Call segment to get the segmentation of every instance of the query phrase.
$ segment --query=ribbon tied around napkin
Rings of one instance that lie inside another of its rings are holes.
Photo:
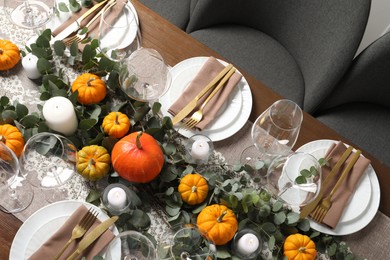
[[[86,206],[81,205],[53,235],[32,255],[27,259],[32,260],[53,259],[59,253],[62,248],[71,237],[73,228],[77,225],[88,210]],[[84,256],[87,260],[92,260],[92,258],[100,253],[111,241],[115,236],[111,230],[107,229],[98,239],[79,255],[76,259],[79,259]],[[65,259],[71,255],[78,247],[78,243],[82,238],[73,241],[69,246],[64,252],[59,259]],[[88,230],[84,236],[94,229],[98,225],[102,222],[97,219],[89,230]]]
[[[173,116],[180,112],[184,107],[186,105],[197,96],[199,92],[226,67],[213,57],[209,57],[198,73],[185,89],[178,99],[169,107],[168,112]],[[199,130],[206,128],[218,115],[218,113],[222,106],[228,99],[230,95],[240,81],[242,77],[241,73],[235,72],[229,79],[224,86],[208,103],[203,110],[204,117],[202,119],[196,126]],[[194,110],[189,114],[185,120],[189,119],[194,112],[198,110],[204,101],[213,89],[212,89],[199,100]]]
[[[354,192],[361,178],[365,172],[367,168],[370,163],[370,160],[362,156],[361,155],[353,167],[352,167],[351,171],[346,177],[339,188],[336,191],[332,197],[332,204],[329,210],[321,223],[335,229],[341,217],[346,206]],[[341,141],[340,141],[333,144],[328,150],[325,157],[330,165],[328,166],[324,166],[322,169],[322,178],[325,179],[328,175],[333,167],[347,148]],[[341,173],[346,166],[351,160],[353,156],[354,152],[352,152],[346,161],[343,165],[339,170],[338,174],[331,180],[324,194],[324,198],[329,194],[339,178]]]

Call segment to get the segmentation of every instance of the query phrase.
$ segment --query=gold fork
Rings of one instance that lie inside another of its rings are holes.
[[[217,93],[224,85],[228,79],[232,76],[236,69],[234,67],[229,70],[229,71],[221,80],[210,95],[207,98],[201,106],[199,110],[198,110],[192,114],[191,118],[184,122],[185,127],[190,129],[194,127],[202,120],[203,116],[203,110],[204,108],[207,104]]]
[[[81,34],[77,32],[76,34],[70,37],[64,41],[64,44],[69,47],[73,42],[79,43],[86,38],[87,34],[87,32],[83,34]],[[116,4],[116,0],[110,0],[105,7],[104,7],[88,22],[84,28],[89,28],[96,19],[100,17],[106,8],[110,8]]]
[[[331,202],[332,197],[351,170],[354,165],[360,156],[361,152],[360,150],[357,150],[353,156],[351,160],[343,171],[339,179],[336,183],[336,184],[333,188],[328,196],[322,200],[320,204],[318,204],[314,211],[311,214],[312,218],[317,222],[321,223],[332,205],[332,200]]]
[[[66,249],[71,243],[74,240],[83,236],[86,232],[93,224],[97,218],[98,213],[97,211],[90,208],[85,214],[80,221],[74,228],[72,231],[72,233],[71,237],[64,246],[61,250],[55,257],[54,259],[57,260],[63,254]]]

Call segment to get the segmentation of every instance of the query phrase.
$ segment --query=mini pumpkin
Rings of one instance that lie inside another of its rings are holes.
[[[316,257],[317,252],[315,243],[307,236],[299,233],[294,234],[290,235],[285,239],[284,246],[284,254],[288,259],[289,260],[314,260]]]
[[[8,40],[0,39],[0,70],[8,70],[12,68],[19,62],[20,58],[20,54],[19,49],[15,44]]]
[[[178,187],[178,191],[180,194],[183,201],[190,205],[194,205],[202,203],[206,198],[207,197],[209,188],[206,180],[203,176],[198,173],[193,173],[195,174],[188,174],[183,177],[180,181],[180,183]]]
[[[78,102],[85,105],[96,104],[103,100],[106,96],[107,91],[105,82],[98,76],[94,74],[88,73],[84,73],[76,78],[72,85],[72,92],[78,91]]]
[[[8,124],[2,124],[4,125],[0,125],[0,141],[6,144],[15,154],[18,158],[20,156],[23,150],[25,143],[22,133],[20,132],[18,128],[12,125]]]
[[[131,124],[129,119],[127,115],[123,113],[119,112],[111,112],[106,116],[104,117],[102,125],[104,132],[110,136],[110,137],[121,138],[129,131]]]
[[[200,230],[206,233],[209,238],[217,245],[223,245],[230,241],[234,236],[238,229],[238,222],[236,217],[233,211],[224,205],[214,204],[206,207],[200,212],[197,218],[197,224]]]
[[[86,146],[81,149],[77,154],[78,158],[77,163],[77,171],[86,179],[91,181],[95,181],[100,179],[104,177],[108,174],[110,167],[111,159],[109,154],[107,150],[103,146],[93,145],[89,145],[91,146]]]
[[[149,182],[158,176],[164,164],[164,156],[161,148],[158,142],[149,134],[140,132],[134,132],[119,140],[114,146],[111,154],[113,167],[116,172],[123,178],[131,182],[141,183],[145,183]]]

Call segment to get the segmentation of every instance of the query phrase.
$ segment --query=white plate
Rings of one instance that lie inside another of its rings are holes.
[[[378,179],[371,163],[366,170],[356,189],[355,193],[351,198],[344,211],[336,228],[332,229],[326,226],[313,221],[309,218],[310,223],[312,228],[323,233],[334,235],[347,235],[358,231],[365,227],[374,217],[378,209],[380,201],[380,188]],[[306,144],[297,149],[296,151],[312,153],[317,159],[323,157],[330,146],[337,141],[331,140],[318,140]]]
[[[16,234],[11,246],[9,260],[15,260],[26,259],[34,253],[43,243],[49,239],[77,208],[83,204],[88,208],[94,208],[99,211],[98,219],[103,221],[109,218],[106,214],[102,212],[99,208],[89,203],[75,200],[67,200],[50,204],[38,210],[34,213],[25,221]],[[116,235],[119,233],[116,226],[112,232]]]
[[[222,107],[216,120],[208,125],[203,131],[195,130],[188,130],[183,128],[177,127],[176,128],[182,136],[189,137],[198,133],[208,136],[213,141],[219,141],[227,138],[234,134],[241,129],[249,117],[252,107],[252,94],[248,83],[243,76],[235,89],[231,94],[225,105]],[[172,115],[168,113],[168,109],[179,97],[183,91],[197,74],[205,62],[207,61],[208,57],[192,57],[194,58],[187,59],[177,64],[171,69],[172,81],[170,88],[168,90],[159,100],[162,105],[161,110],[164,116],[168,116],[172,118]],[[222,64],[226,65],[228,64],[224,61],[219,60]]]

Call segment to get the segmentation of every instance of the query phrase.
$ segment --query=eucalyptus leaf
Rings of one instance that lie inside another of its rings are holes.
[[[25,105],[18,103],[16,106],[16,111],[18,118],[22,118],[27,115],[28,115],[29,111],[27,107]]]
[[[84,130],[89,130],[93,127],[95,126],[98,121],[96,119],[90,118],[92,119],[84,119],[79,122],[79,129]]]
[[[78,44],[77,42],[73,42],[70,47],[70,55],[74,57],[77,56],[78,52]]]
[[[300,215],[298,213],[294,212],[290,212],[288,213],[287,214],[287,224],[295,224],[299,221],[300,217]]]
[[[0,99],[0,104],[1,106],[5,106],[9,104],[9,98],[6,96],[2,96]]]
[[[70,11],[68,7],[65,3],[66,2],[60,2],[59,1],[58,6],[59,11],[64,12],[68,12]]]
[[[278,213],[274,215],[274,222],[276,225],[280,225],[285,222],[286,218],[286,216],[285,212],[278,212]]]
[[[146,213],[139,209],[135,209],[131,215],[130,223],[135,227],[140,230],[144,230],[148,229],[151,223],[150,217]]]
[[[11,124],[12,122],[18,118],[17,113],[15,111],[11,110],[4,110],[1,114],[2,120],[7,123]]]
[[[39,58],[37,62],[37,66],[38,70],[41,74],[46,74],[51,72],[53,67],[52,65],[47,59],[43,58]]]

